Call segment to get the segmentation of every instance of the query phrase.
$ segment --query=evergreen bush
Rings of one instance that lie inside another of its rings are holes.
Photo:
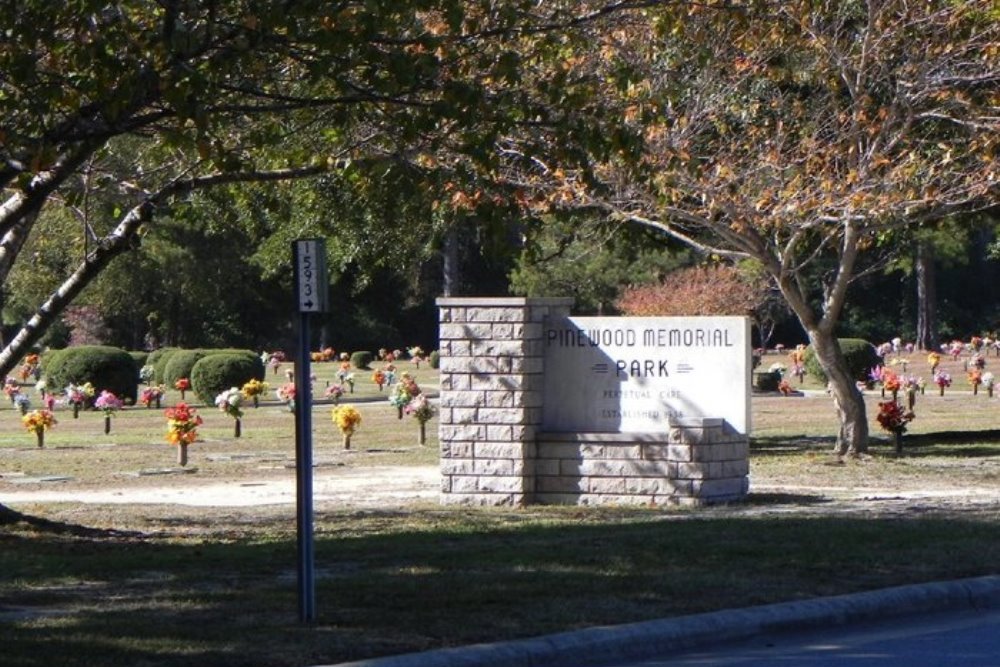
[[[878,355],[875,346],[871,343],[862,339],[845,338],[837,340],[847,363],[847,366],[852,378],[858,381],[867,381],[870,369],[882,363],[882,359]],[[824,384],[828,381],[826,376],[821,367],[812,347],[806,349],[804,361],[805,368],[809,374]]]
[[[163,383],[172,388],[178,379],[185,378],[191,379],[191,372],[195,364],[209,353],[203,350],[196,350],[183,349],[174,351],[170,356],[164,368]]]
[[[429,356],[428,361],[430,368],[434,369],[438,369],[440,366],[440,352],[437,350],[433,350]]]
[[[165,371],[166,365],[169,361],[171,356],[181,348],[167,347],[165,348],[160,348],[151,352],[148,357],[146,364],[154,366],[154,383],[161,384],[165,383]]]
[[[192,387],[199,399],[209,405],[213,405],[216,395],[233,387],[240,388],[251,379],[263,380],[263,365],[259,357],[253,354],[248,355],[237,351],[235,352],[220,352],[208,354],[196,362],[191,370],[190,378]]]
[[[351,363],[354,368],[361,370],[366,370],[370,368],[370,365],[374,357],[371,351],[356,351],[351,356]]]
[[[138,380],[138,369],[132,356],[124,350],[107,346],[78,346],[63,350],[59,353],[48,357],[45,373],[48,384],[56,391],[70,384],[82,384],[89,381],[98,392],[105,390],[112,392],[128,404],[134,404],[137,398]]]

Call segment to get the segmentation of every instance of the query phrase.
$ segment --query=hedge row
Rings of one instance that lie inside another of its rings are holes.
[[[175,348],[165,348],[149,353],[131,353],[121,349],[107,346],[78,346],[49,352],[42,357],[43,373],[48,385],[54,389],[90,382],[98,392],[108,390],[127,402],[135,404],[138,392],[140,362],[154,367],[153,382],[172,385],[183,376],[189,378],[193,389],[201,400],[211,404],[218,393],[233,386],[239,387],[251,379],[264,380],[265,370],[261,358],[251,350],[224,349],[220,350],[186,350]]]

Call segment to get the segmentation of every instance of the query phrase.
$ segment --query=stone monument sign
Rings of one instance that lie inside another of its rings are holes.
[[[664,433],[671,425],[706,418],[721,418],[738,433],[747,434],[749,423],[749,389],[747,381],[751,367],[748,319],[741,317],[569,317],[549,323],[544,332],[545,360],[545,400],[543,410],[544,431],[608,433]]]

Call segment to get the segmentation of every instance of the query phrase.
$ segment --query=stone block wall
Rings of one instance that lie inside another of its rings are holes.
[[[441,446],[442,502],[447,504],[522,505],[529,502],[534,489],[535,442],[542,416],[544,348],[543,338],[546,318],[567,316],[573,301],[567,298],[443,298],[439,299],[441,383],[439,431]]]
[[[690,505],[734,501],[743,498],[748,490],[748,442],[746,437],[726,428],[722,419],[708,419],[673,426],[663,434],[591,433],[540,433],[537,444],[535,466],[535,491],[532,501],[544,504]]]

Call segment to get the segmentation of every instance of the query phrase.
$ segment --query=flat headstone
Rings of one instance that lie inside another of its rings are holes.
[[[161,475],[188,474],[197,472],[197,467],[170,467],[168,468],[157,468],[143,469],[136,472],[136,476],[150,476]]]
[[[11,479],[11,482],[17,484],[42,483],[60,482],[65,481],[70,481],[74,479],[72,476],[54,475],[47,475],[45,476],[27,476],[20,478]]]

